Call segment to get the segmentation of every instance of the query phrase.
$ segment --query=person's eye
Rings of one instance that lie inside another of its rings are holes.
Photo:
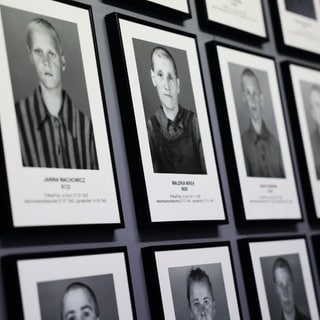
[[[199,304],[200,306],[199,302],[194,302],[193,304],[194,308],[199,308]]]
[[[51,51],[49,53],[49,57],[51,58],[55,58],[56,57],[56,53],[55,53]]]
[[[39,49],[34,49],[34,53],[37,55],[41,55],[42,51]]]
[[[163,74],[163,73],[159,71],[157,75],[158,75],[158,77],[162,78]]]
[[[68,320],[75,320],[75,316],[73,315],[69,316],[65,319]]]

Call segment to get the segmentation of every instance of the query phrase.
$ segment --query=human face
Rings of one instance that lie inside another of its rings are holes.
[[[280,301],[281,306],[284,313],[287,314],[291,314],[295,310],[294,293],[293,284],[291,276],[287,268],[277,268],[275,271],[275,278],[276,288]]]
[[[58,44],[56,40],[50,32],[50,31],[42,27],[35,27],[32,33],[31,49],[29,47],[29,57],[31,62],[35,67],[40,83],[41,87],[48,90],[56,89],[60,89],[62,85],[62,73],[65,69],[65,60],[64,56],[60,52]]]
[[[174,111],[178,110],[178,95],[180,91],[180,84],[179,80],[176,76],[173,64],[171,60],[162,56],[158,56],[156,52],[153,56],[153,60],[154,70],[151,70],[151,74],[153,85],[156,87],[158,95],[163,107],[169,111]]]
[[[191,315],[192,319],[197,320],[214,320],[215,316],[215,301],[214,301],[207,284],[202,282],[193,282],[190,286],[190,299]]]
[[[248,106],[250,114],[251,119],[254,121],[261,121],[262,119],[262,98],[263,100],[261,93],[260,93],[257,81],[254,77],[250,76],[244,76],[242,80],[243,86],[243,97],[244,101]]]
[[[80,288],[69,291],[64,297],[63,302],[63,311],[62,309],[63,320],[99,320],[95,312],[94,304],[93,300],[90,296],[87,291],[81,288]]]
[[[310,95],[311,111],[312,116],[319,127],[320,125],[320,92],[316,90],[312,90]]]

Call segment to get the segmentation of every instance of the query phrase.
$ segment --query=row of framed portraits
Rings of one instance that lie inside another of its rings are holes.
[[[0,58],[4,62],[0,76],[2,85],[0,110],[3,157],[2,172],[7,179],[9,199],[6,219],[15,227],[27,227],[90,224],[123,225],[117,182],[113,172],[113,158],[110,144],[104,95],[93,28],[92,7],[81,4],[34,0],[25,3],[9,0],[0,0]],[[116,82],[138,220],[141,225],[174,222],[224,222],[226,218],[209,118],[209,114],[195,35],[146,22],[127,16],[114,13],[105,17]],[[240,220],[298,220],[302,218],[275,61],[270,57],[211,42],[207,44],[207,53],[211,68],[212,82],[222,134],[222,141],[235,211]],[[296,148],[300,160],[306,200],[309,205],[310,216],[320,219],[320,204],[317,196],[320,186],[320,71],[286,61],[282,67],[290,108],[289,113],[295,126]]]
[[[270,4],[270,10],[274,25],[275,35],[279,49],[290,54],[294,52],[298,54],[305,53],[312,55],[320,55],[320,38],[317,31],[320,24],[320,5],[318,0],[277,0],[275,1],[268,1]],[[199,24],[206,30],[219,33],[223,32],[236,37],[241,36],[245,39],[250,40],[266,41],[268,37],[266,25],[264,2],[263,0],[253,0],[249,3],[245,1],[223,0],[199,0],[195,1],[198,11]],[[179,21],[180,20],[191,18],[190,2],[194,0],[127,0],[123,3],[133,4],[138,8],[143,8],[144,12],[148,10],[152,13],[157,13],[161,12]],[[117,5],[117,0],[107,0],[107,1]]]
[[[136,319],[133,294],[128,266],[128,256],[125,248],[106,249],[4,257],[2,261],[10,319],[38,320],[43,319],[72,319],[76,316],[104,320],[108,319],[119,320]],[[229,242],[188,245],[145,247],[142,252],[151,316],[157,319],[242,319],[240,302],[234,273]],[[251,319],[284,319],[289,316],[295,319],[319,319],[319,311],[306,241],[304,237],[283,239],[243,239],[238,242]],[[313,240],[317,258],[319,264],[319,237],[315,236]]]

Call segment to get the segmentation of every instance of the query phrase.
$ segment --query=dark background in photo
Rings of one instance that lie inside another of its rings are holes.
[[[312,19],[316,19],[316,16],[314,4],[314,0],[285,0],[285,6],[287,11],[290,11],[295,13]]]

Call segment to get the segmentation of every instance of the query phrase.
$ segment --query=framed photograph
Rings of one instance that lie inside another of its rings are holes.
[[[312,55],[320,55],[320,36],[318,31],[320,26],[320,3],[316,0],[278,0],[276,1],[270,1],[271,11],[274,18],[274,29],[276,38],[279,48],[288,53],[291,54],[295,52],[301,55],[302,51],[310,53]]]
[[[148,12],[155,15],[158,19],[160,14],[164,18],[168,18],[173,21],[177,20],[180,21],[192,18],[191,17],[191,14],[189,0],[124,0],[120,1],[116,0],[103,0],[117,6],[124,6],[124,4],[130,4],[134,5],[129,9],[139,9],[143,10],[143,13]]]
[[[301,214],[289,146],[274,60],[270,58],[238,50],[210,42],[207,47],[208,51],[208,58],[212,61],[211,66],[212,79],[218,112],[225,140],[223,144],[229,175],[233,203],[239,218],[249,220],[301,219]]]
[[[244,1],[224,0],[202,0],[197,1],[199,16],[199,23],[205,27],[211,28],[214,31],[219,29],[233,32],[233,34],[239,36],[239,30],[241,35],[246,35],[257,40],[267,40],[268,37],[266,28],[262,0],[255,0],[248,2]]]
[[[227,243],[222,244],[206,243],[208,244],[182,246],[148,247],[142,249],[146,280],[149,295],[150,309],[153,318],[160,319],[174,319],[178,320],[193,319],[241,319],[235,284],[229,246]]]
[[[306,242],[305,238],[295,238],[297,239],[256,240],[240,240],[240,252],[242,261],[245,280],[250,307],[250,311],[252,319],[260,319],[264,320],[279,319],[319,319],[317,300],[314,289]],[[248,274],[253,274],[249,278]]]
[[[94,224],[120,225],[121,221],[105,117],[104,110],[104,100],[101,91],[90,7],[70,5],[55,1],[31,0],[27,2],[7,0],[0,0],[0,59],[3,63],[0,71],[1,91],[1,102],[0,111],[2,140],[12,215],[12,226],[19,227]]]
[[[296,150],[300,151],[296,153],[299,158],[299,162],[301,174],[301,178],[304,184],[303,189],[308,210],[316,219],[320,219],[320,200],[318,196],[320,189],[320,97],[320,71],[291,63],[285,61],[282,66],[288,97],[288,104],[295,107],[290,107],[292,121],[294,128],[295,141],[297,145]]]
[[[110,41],[119,101],[127,147],[135,200],[139,221],[143,224],[170,222],[219,221],[225,220],[224,210],[206,104],[195,36],[141,21],[121,15],[111,14],[106,19]]]
[[[70,319],[115,320],[136,319],[132,295],[127,268],[127,254],[124,248],[113,248],[107,250],[105,249],[44,254],[3,257],[3,266],[7,281],[6,286],[8,294],[9,314],[11,319],[38,320]]]

